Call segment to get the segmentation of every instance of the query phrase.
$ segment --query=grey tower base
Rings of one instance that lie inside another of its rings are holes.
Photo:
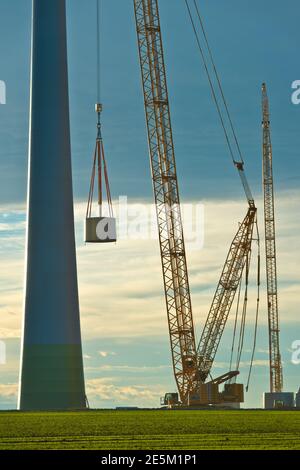
[[[26,346],[23,353],[22,388],[22,394],[20,402],[20,409],[25,410],[66,410],[81,409],[85,407],[84,391],[82,386],[84,379],[81,365],[82,361],[82,356],[81,347],[77,345],[59,345],[40,345]]]
[[[296,394],[296,407],[300,409],[300,388],[299,390]]]
[[[266,392],[268,393],[264,393],[264,408],[266,409],[293,408],[294,406],[294,393],[292,392],[286,392],[276,393]]]

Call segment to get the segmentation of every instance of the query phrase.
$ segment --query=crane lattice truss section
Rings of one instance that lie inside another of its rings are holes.
[[[282,367],[280,351],[279,335],[280,331],[279,326],[278,301],[277,282],[276,248],[275,227],[274,192],[273,178],[272,149],[270,127],[269,104],[265,83],[262,87],[262,103],[263,119],[262,123],[263,131],[263,177],[264,199],[265,238],[266,261],[267,283],[268,322],[269,326],[269,349],[270,371],[270,392],[281,392],[283,388],[283,384]]]
[[[198,348],[196,346],[183,232],[170,113],[158,4],[158,0],[134,0],[135,15],[147,126],[153,185],[155,198],[166,303],[174,373],[181,402],[187,404],[199,399],[201,386],[208,377],[237,291],[244,271],[249,269],[254,226],[256,223],[257,211],[244,173],[243,162],[237,164],[248,199],[249,206],[246,217],[240,226],[230,247]],[[219,384],[236,376],[239,371],[231,371],[209,383]]]
[[[176,382],[182,402],[186,402],[196,373],[197,361],[197,356],[186,258],[175,159],[174,147],[172,133],[164,57],[157,0],[134,0],[134,4],[145,105],[152,176],[156,207],[165,294],[174,371]]]
[[[246,217],[240,226],[234,238],[229,250],[227,257],[213,300],[201,337],[198,348],[199,366],[199,373],[201,382],[205,382],[210,372],[220,341],[237,291],[245,268],[248,269],[250,258],[254,226],[256,222],[257,212],[256,207],[249,207]]]

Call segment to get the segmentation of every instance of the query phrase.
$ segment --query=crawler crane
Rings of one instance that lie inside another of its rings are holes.
[[[243,385],[234,383],[233,379],[239,374],[238,370],[231,371],[213,380],[210,375],[216,353],[237,291],[243,275],[249,268],[253,230],[256,223],[257,211],[245,175],[243,162],[234,162],[241,177],[249,205],[247,213],[236,234],[229,250],[198,347],[196,345],[181,212],[171,120],[158,5],[158,0],[134,0],[134,5],[147,127],[152,178],[156,208],[163,278],[174,374],[179,393],[167,393],[162,403],[169,406],[193,406],[214,404],[239,403],[243,401]],[[226,382],[224,393],[219,391],[219,384]]]

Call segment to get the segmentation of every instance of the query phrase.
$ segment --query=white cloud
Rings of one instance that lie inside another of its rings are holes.
[[[257,353],[265,354],[269,355],[269,350],[267,349],[261,348],[257,348]]]
[[[88,371],[103,371],[124,372],[136,374],[136,373],[140,373],[159,372],[165,370],[171,369],[171,366],[166,365],[154,366],[139,366],[119,365],[104,365],[100,366],[94,366],[86,367],[85,370]]]
[[[83,339],[107,337],[117,338],[168,335],[159,251],[157,240],[122,240],[112,245],[85,246],[82,237],[85,203],[76,204],[76,214],[78,269]],[[198,336],[204,323],[229,246],[240,222],[244,217],[247,209],[246,202],[218,201],[205,201],[205,236],[204,249],[197,251],[187,251],[194,316]],[[298,256],[300,249],[300,221],[295,217],[300,203],[300,191],[279,194],[276,201],[277,223],[277,235],[280,315],[282,323],[296,322],[298,318],[300,267]],[[0,237],[0,337],[20,337],[23,297],[24,247],[24,231],[15,234],[13,239]],[[260,322],[267,323],[263,243],[262,243],[262,264],[261,311]],[[249,320],[253,322],[255,310],[256,290],[254,286],[249,293]],[[10,218],[14,220],[14,212],[5,206],[0,212],[5,215],[5,225]],[[262,201],[258,200],[261,233],[263,239],[262,208]],[[253,269],[251,278],[254,283],[256,274]],[[19,216],[22,211],[20,207],[15,213]],[[24,225],[21,220],[18,229]],[[228,322],[232,322],[232,314]]]
[[[99,351],[99,355],[102,357],[107,357],[108,353],[104,351]]]
[[[9,398],[16,398],[18,391],[18,384],[14,383],[16,384],[0,384],[0,397]]]
[[[267,360],[254,360],[252,365],[258,367],[269,367],[269,361]],[[217,369],[226,369],[227,372],[228,368],[228,362],[215,361],[213,367]],[[239,369],[248,368],[251,364],[251,362],[249,361],[241,361],[239,365]]]
[[[114,352],[102,351],[98,351],[98,353],[101,357],[105,358],[109,356],[114,356],[117,354]]]
[[[110,354],[108,352],[104,351],[100,351],[98,352],[101,357],[105,358]]]
[[[253,362],[253,366],[260,367],[269,367],[269,361],[267,360],[254,360]],[[240,365],[241,368],[250,366],[250,361],[242,361]]]
[[[117,406],[127,405],[144,406],[153,406],[157,407],[157,397],[164,395],[165,391],[161,385],[154,384],[153,386],[147,385],[132,385],[126,386],[118,384],[113,378],[97,378],[88,380],[87,379],[86,388],[87,395],[91,403],[93,402],[94,406],[105,406],[105,402],[109,403],[113,403]]]

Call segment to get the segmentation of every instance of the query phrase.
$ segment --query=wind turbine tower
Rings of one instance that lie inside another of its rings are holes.
[[[83,368],[78,295],[74,224],[69,117],[68,79],[65,0],[33,0],[32,32],[30,117],[27,231],[24,317],[19,397],[19,410],[51,410],[84,409],[86,405]]]

